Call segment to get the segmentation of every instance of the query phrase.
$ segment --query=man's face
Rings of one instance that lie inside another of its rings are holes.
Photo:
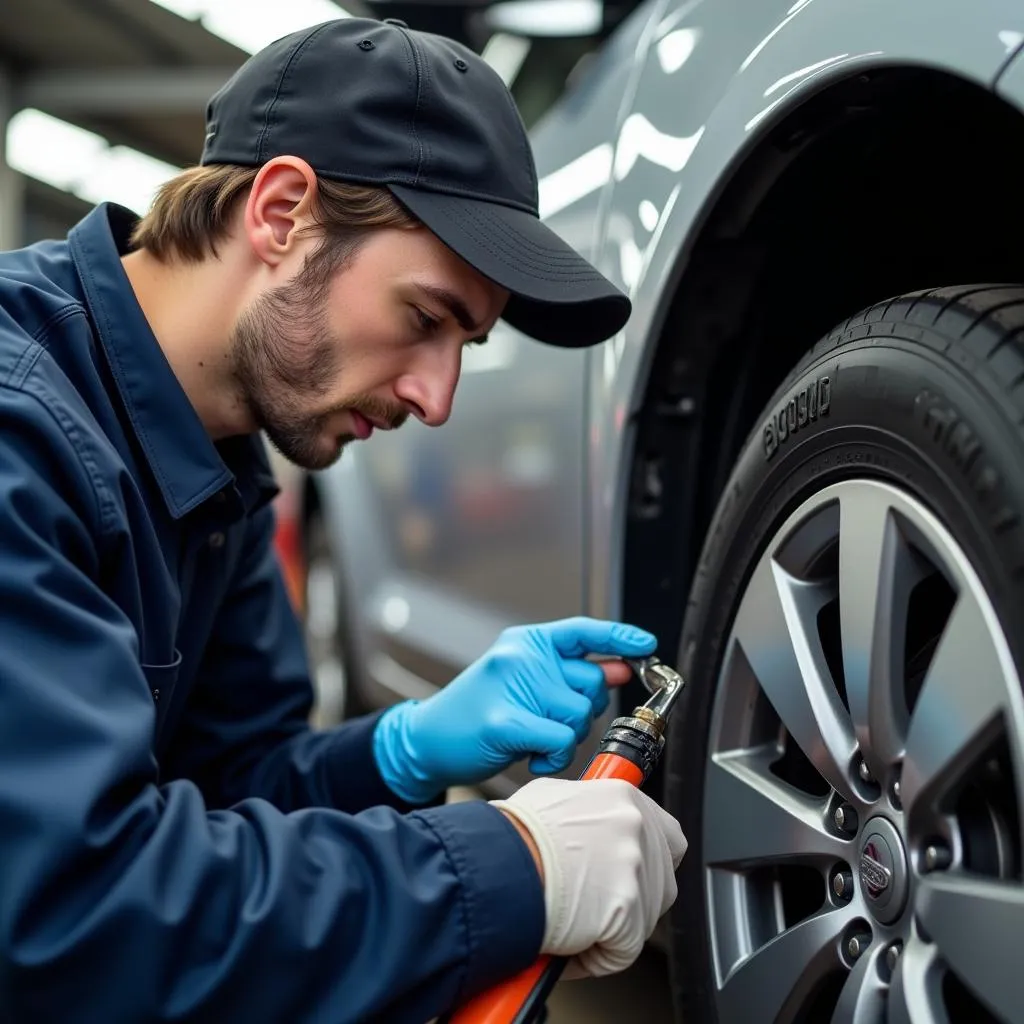
[[[260,295],[239,318],[232,337],[231,356],[242,399],[260,428],[283,456],[305,469],[321,469],[336,461],[347,441],[367,438],[374,428],[390,429],[401,425],[411,414],[431,426],[441,426],[450,415],[464,345],[485,337],[503,310],[509,294],[471,268],[425,228],[372,230],[358,250],[324,285],[301,273],[289,283]]]

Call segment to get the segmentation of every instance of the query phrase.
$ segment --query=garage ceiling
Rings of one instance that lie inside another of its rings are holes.
[[[203,0],[4,0],[0,38],[0,120],[23,108],[34,108],[96,134],[114,146],[126,146],[177,167],[194,165],[202,149],[206,101],[248,57],[248,51],[207,29],[200,20],[190,20],[161,5],[203,9]],[[326,9],[382,17],[400,17],[415,27],[431,29],[462,40],[480,52],[489,35],[479,15],[492,0],[315,0],[320,5],[308,23],[315,23]],[[90,205],[77,197],[29,179],[24,181],[24,200],[31,214],[53,231],[62,223],[73,223]],[[248,17],[277,22],[283,11],[302,19],[299,9],[314,0],[223,0]],[[637,0],[605,0],[605,10],[617,17]]]
[[[196,162],[203,141],[205,101],[247,57],[249,53],[207,30],[199,21],[188,20],[150,0],[6,0],[0,37],[0,66],[12,75],[16,105],[33,107],[100,134],[115,145],[128,145],[179,167]],[[479,0],[370,0],[345,0],[344,10],[350,13],[393,16],[482,45],[482,40],[468,39],[468,13],[484,4]],[[285,3],[289,0],[251,0],[239,9],[251,9],[256,17],[261,5]]]
[[[106,137],[114,145],[127,145],[179,166],[195,163],[202,146],[205,99],[249,54],[206,30],[200,23],[185,19],[148,0],[11,0],[5,5],[3,33],[0,37],[0,61],[14,77],[13,88],[16,105],[34,107]]]

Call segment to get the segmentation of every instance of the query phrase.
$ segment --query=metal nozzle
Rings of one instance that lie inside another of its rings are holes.
[[[651,695],[642,708],[662,721],[667,719],[678,697],[685,685],[685,680],[679,673],[654,656],[642,659],[625,659]]]

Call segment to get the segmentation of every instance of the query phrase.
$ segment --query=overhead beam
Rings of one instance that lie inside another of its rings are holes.
[[[79,114],[102,115],[203,113],[208,99],[234,74],[235,68],[195,68],[190,69],[159,71],[106,70],[99,72],[64,70],[40,72],[23,79],[17,92],[17,106],[40,109],[54,115]]]

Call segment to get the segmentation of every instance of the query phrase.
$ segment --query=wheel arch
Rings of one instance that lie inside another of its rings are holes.
[[[620,571],[622,617],[654,630],[667,652],[676,650],[688,591],[707,527],[734,460],[771,395],[803,352],[831,327],[870,304],[910,290],[959,283],[1024,280],[1024,193],[1013,171],[1024,164],[1024,113],[982,86],[943,69],[895,63],[833,81],[778,118],[738,159],[705,209],[673,273],[634,400],[635,413],[626,477]]]

